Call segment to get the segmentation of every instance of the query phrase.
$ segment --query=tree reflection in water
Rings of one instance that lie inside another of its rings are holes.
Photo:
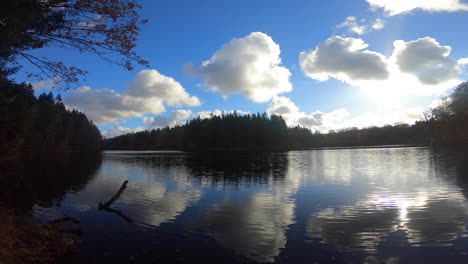
[[[105,152],[102,164],[84,188],[68,188],[53,196],[52,203],[40,202],[50,206],[63,198],[63,207],[51,207],[53,211],[82,219],[83,240],[81,257],[87,262],[96,263],[121,261],[131,256],[139,256],[139,262],[150,262],[155,259],[165,262],[180,258],[188,260],[220,263],[259,262],[294,263],[309,262],[437,262],[447,257],[451,262],[462,260],[468,251],[465,223],[468,219],[466,196],[468,188],[466,164],[458,154],[426,148],[389,148],[385,149],[362,149],[295,151],[283,153],[195,153],[173,152]],[[127,188],[112,207],[135,220],[131,225],[114,214],[97,211],[97,203],[111,197],[124,180],[129,180]]]
[[[26,209],[30,209],[35,203],[43,207],[50,207],[60,203],[64,198],[67,193],[81,191],[93,178],[101,165],[102,159],[100,153],[82,155],[74,154],[51,156],[42,156],[37,159],[31,160],[19,160],[11,163],[2,168],[2,175],[1,180],[3,186],[8,186],[0,196],[0,201],[6,206]]]

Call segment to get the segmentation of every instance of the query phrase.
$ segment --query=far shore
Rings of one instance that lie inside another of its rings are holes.
[[[195,153],[218,152],[276,152],[293,151],[316,150],[330,150],[353,149],[369,149],[392,148],[420,147],[432,147],[428,144],[397,144],[395,145],[390,145],[354,146],[323,147],[298,148],[290,149],[250,149],[246,148],[236,149],[219,149],[199,150],[195,151],[191,150],[175,149],[103,149],[102,152],[113,152],[117,153],[119,152],[123,154],[126,152],[145,152],[150,153],[154,152],[165,153]]]

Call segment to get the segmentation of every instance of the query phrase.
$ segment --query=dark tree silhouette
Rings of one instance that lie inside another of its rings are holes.
[[[214,116],[208,119],[202,119],[198,117],[189,121],[183,126],[131,133],[103,140],[103,149],[172,149],[196,151],[223,150],[260,150],[285,150],[324,147],[369,146],[378,145],[427,144],[429,139],[427,127],[421,123],[411,126],[403,124],[394,126],[374,127],[362,129],[352,128],[335,131],[326,134],[314,133],[309,129],[299,126],[288,128],[282,117],[274,115],[269,117],[265,114],[257,114],[240,116],[234,113],[220,116]]]
[[[436,107],[425,112],[425,119],[424,121],[425,125],[429,127],[431,132],[431,143],[437,145],[468,145],[468,82],[464,82],[457,86],[450,96],[446,98]]]
[[[103,145],[105,149],[173,149],[198,151],[217,150],[283,150],[325,147],[373,146],[384,145],[468,145],[468,82],[464,82],[458,86],[447,100],[437,107],[426,112],[425,119],[417,122],[413,125],[404,124],[388,125],[383,127],[349,128],[336,131],[329,131],[326,135],[298,126],[288,128],[282,117],[274,115],[268,117],[266,113],[249,115],[239,115],[235,113],[203,119],[199,117],[191,120],[182,126],[132,133],[104,140]]]
[[[16,84],[4,79],[0,79],[0,142],[2,142],[0,149],[0,157],[9,159],[20,156],[33,156],[42,153],[86,152],[99,150],[101,138],[100,132],[92,122],[88,120],[84,114],[75,110],[67,111],[61,100],[60,96],[54,97],[52,93],[42,94],[36,99],[30,84]]]
[[[83,53],[92,53],[107,61],[120,65],[129,70],[133,69],[135,63],[144,65],[148,65],[147,61],[138,56],[134,51],[140,24],[147,22],[139,18],[138,9],[142,7],[134,0],[3,0],[0,10],[0,68],[0,76],[6,77],[17,71],[22,63],[30,63],[37,68],[38,72],[30,72],[29,76],[39,80],[51,79],[56,86],[63,84],[62,88],[68,88],[80,81],[80,76],[86,74],[85,70],[66,65],[62,62],[46,57],[39,57],[29,52],[31,50],[46,47],[57,47],[76,50]],[[116,58],[115,54],[121,55]]]
[[[105,140],[103,143],[104,149],[180,149],[196,151],[221,150],[272,150],[285,149],[289,148],[288,143],[288,129],[285,122],[281,116],[274,115],[269,118],[266,114],[240,115],[233,113],[204,119],[199,117],[191,120],[184,125],[171,128],[167,127],[162,129],[132,133]]]
[[[451,96],[450,96],[452,100],[449,104],[449,107],[452,113],[459,118],[467,118],[468,116],[468,82],[463,82],[465,83],[460,84],[454,91]]]

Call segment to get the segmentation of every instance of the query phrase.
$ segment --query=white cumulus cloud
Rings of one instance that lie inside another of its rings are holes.
[[[241,94],[249,98],[255,102],[265,102],[269,100],[274,96],[292,90],[292,85],[289,80],[291,73],[287,68],[281,66],[280,49],[279,45],[274,42],[271,37],[266,34],[259,32],[254,32],[247,36],[239,39],[235,38],[214,53],[210,59],[204,62],[198,68],[190,64],[186,66],[187,72],[193,75],[202,77],[204,80],[203,86],[224,96],[235,94]]]
[[[388,78],[389,74],[385,57],[380,53],[364,50],[368,45],[362,39],[352,38],[344,38],[337,36],[332,36],[313,50],[305,51],[300,53],[300,65],[303,71],[311,78],[323,81],[327,80],[331,77],[348,82],[356,80],[380,80]]]
[[[151,129],[162,128],[167,126],[169,127],[173,127],[179,124],[180,124],[180,122],[185,120],[191,116],[192,116],[192,111],[190,110],[184,110],[178,109],[180,110],[174,110],[172,111],[170,116],[168,117],[161,116],[151,117],[143,117],[143,124],[144,122],[146,128]]]
[[[236,113],[236,114],[241,115],[246,115],[250,113],[251,112],[239,110],[221,110],[217,109],[213,111],[202,111],[197,113],[197,117],[198,116],[202,119],[208,119],[214,116],[219,116]]]
[[[112,127],[104,131],[102,131],[102,136],[106,138],[110,138],[125,134],[136,132],[139,132],[144,130],[143,127],[139,127],[133,128],[124,127],[121,125],[117,123],[115,123]]]
[[[384,19],[377,18],[371,26],[372,29],[377,30],[384,28],[385,24],[383,20]]]
[[[85,86],[75,90],[71,95],[65,97],[64,101],[67,106],[81,109],[91,120],[98,124],[102,124],[112,122],[119,119],[125,118],[138,117],[148,113],[158,114],[166,111],[162,100],[147,98],[134,97],[117,93],[113,90],[104,88],[100,89],[95,89]]]
[[[390,111],[386,111],[386,113],[377,113],[367,112],[353,117],[345,120],[341,123],[339,125],[340,128],[363,128],[375,126],[380,127],[387,125],[409,124],[413,124],[417,121],[423,119],[423,109],[419,108],[410,108],[400,107]]]
[[[423,84],[428,84],[430,85],[442,83],[455,78],[460,72],[460,68],[457,61],[449,57],[451,50],[451,46],[441,46],[434,38],[426,37],[407,42],[400,40],[394,41],[394,51],[393,56],[397,65],[402,72],[414,74]]]
[[[464,11],[468,11],[468,5],[457,0],[366,0],[370,5],[372,9],[383,9],[391,15],[395,15],[416,10],[421,10],[431,12],[447,12]]]
[[[427,95],[440,94],[459,83],[460,63],[449,57],[451,50],[450,46],[442,46],[434,39],[429,37],[407,42],[400,40],[395,41],[393,54],[388,58],[377,52],[362,50],[368,46],[362,40],[355,38],[344,38],[336,36],[330,38],[313,50],[300,53],[300,64],[302,69],[310,78],[325,82],[331,77],[345,82],[351,85],[356,86],[387,100],[391,97],[404,94]]]
[[[37,91],[49,90],[55,88],[60,83],[60,79],[58,78],[50,78],[48,79],[42,80],[32,83],[30,83],[33,87],[34,90]]]
[[[298,107],[289,98],[281,96],[276,96],[272,101],[267,110],[268,114],[273,115],[271,114],[281,115],[286,122],[288,126],[297,126],[297,125],[308,128],[314,131],[326,132],[330,130],[338,128],[339,122],[343,120],[349,116],[348,110],[342,108],[326,113],[319,111],[314,112],[310,114],[305,113],[300,111]]]
[[[159,114],[166,111],[165,105],[176,107],[185,106],[197,106],[201,104],[200,100],[194,96],[190,96],[180,84],[172,78],[164,76],[155,70],[143,70],[137,74],[136,78],[129,84],[127,90],[120,94],[110,89],[95,89],[85,86],[77,89],[63,100],[68,107],[79,108],[92,120],[98,124],[102,124],[112,122],[119,119],[125,118],[140,117],[146,114]]]
[[[179,82],[176,81],[172,78],[163,75],[153,69],[151,70],[143,70],[138,73],[136,77],[128,86],[128,90],[124,94],[135,97],[144,97],[159,98],[165,101],[167,105],[175,107],[188,106],[199,106],[201,103],[197,97],[189,95]]]
[[[352,16],[348,16],[342,23],[337,26],[337,28],[346,28],[351,32],[361,35],[367,32],[368,30],[367,26],[362,23],[365,22],[365,19],[358,21],[356,17]]]
[[[347,31],[354,34],[361,35],[368,33],[374,30],[379,30],[385,27],[384,19],[378,18],[373,22],[368,22],[365,18],[361,19],[358,20],[357,18],[353,16],[349,16],[340,24],[335,27],[339,28],[343,28],[348,30]]]
[[[327,132],[331,130],[336,130],[348,128],[363,128],[373,126],[395,125],[404,123],[409,124],[413,124],[418,120],[422,119],[423,110],[419,108],[394,107],[391,111],[386,111],[386,113],[374,113],[368,112],[353,116],[344,108],[340,108],[329,112],[316,111],[309,114],[302,112],[297,105],[288,98],[281,96],[277,96],[272,101],[267,110],[269,114],[281,115],[285,120],[288,126],[297,126],[297,125],[311,129],[312,131]]]
[[[468,58],[462,58],[457,61],[459,65],[459,66],[464,67],[466,67],[468,64]]]

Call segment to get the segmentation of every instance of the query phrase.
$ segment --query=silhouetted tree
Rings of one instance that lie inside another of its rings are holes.
[[[199,151],[214,150],[266,150],[285,149],[289,148],[288,137],[288,129],[285,122],[281,116],[272,115],[270,118],[266,114],[240,115],[234,112],[230,114],[226,114],[205,119],[198,117],[189,121],[184,125],[171,128],[168,127],[155,130],[132,133],[104,140],[103,145],[104,149],[179,149]]]
[[[28,74],[37,79],[51,79],[57,85],[62,81],[66,88],[80,80],[79,76],[87,72],[74,66],[68,66],[60,61],[55,61],[48,57],[40,57],[28,51],[44,47],[57,47],[76,50],[80,52],[92,53],[107,61],[120,65],[129,70],[133,69],[135,63],[148,65],[148,62],[139,57],[134,51],[140,24],[146,23],[146,20],[141,20],[137,11],[141,6],[134,0],[3,0],[0,10],[0,76],[6,77],[17,71],[21,66],[20,62],[28,62],[37,67],[38,72]],[[118,58],[109,54],[119,54]]]
[[[457,86],[450,96],[446,98],[436,107],[431,109],[425,113],[425,125],[429,127],[431,131],[431,143],[437,145],[460,145],[458,144],[467,145],[468,143],[468,82],[464,82]]]
[[[449,102],[449,107],[452,113],[458,117],[461,118],[467,118],[468,116],[468,82],[464,82],[457,87],[451,95],[450,98],[452,99],[450,103]]]
[[[57,152],[61,153],[68,152],[76,152],[95,151],[100,149],[101,136],[99,131],[93,123],[88,120],[84,114],[75,110],[67,111],[61,101],[59,95],[55,100],[52,93],[38,95],[38,100],[34,95],[31,84],[15,84],[7,80],[0,78],[0,142],[2,142],[0,149],[0,154],[1,158],[11,158],[21,156],[31,156],[46,152]]]
[[[215,116],[205,119],[198,117],[189,121],[186,125],[128,134],[105,140],[103,146],[107,149],[177,149],[203,151],[208,150],[278,150],[326,147],[368,146],[387,145],[416,145],[439,144],[468,144],[468,82],[459,85],[454,91],[450,97],[437,107],[426,112],[425,119],[417,122],[413,125],[404,124],[388,125],[383,127],[353,128],[348,128],[335,131],[332,130],[325,134],[298,126],[288,128],[283,118],[275,115],[269,117],[266,113],[239,115],[235,113]]]

